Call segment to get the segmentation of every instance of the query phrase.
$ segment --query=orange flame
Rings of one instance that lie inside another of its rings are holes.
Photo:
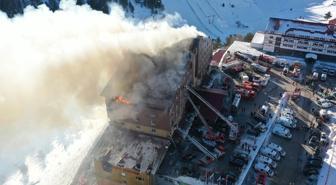
[[[113,99],[118,103],[128,105],[132,104],[124,97],[122,96],[117,96]]]

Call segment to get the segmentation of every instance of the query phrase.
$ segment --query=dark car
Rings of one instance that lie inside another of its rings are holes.
[[[318,137],[314,135],[313,137],[312,135],[308,142],[309,143],[307,144],[313,148],[317,148],[319,146],[320,142],[318,141],[320,141]]]
[[[267,121],[267,119],[265,115],[263,115],[259,112],[252,112],[251,115],[255,120],[259,122],[266,123]]]
[[[260,133],[258,130],[252,129],[248,128],[250,129],[247,129],[246,133],[253,136],[258,137]]]
[[[229,173],[223,175],[222,177],[223,177],[221,182],[223,183],[221,184],[230,185],[234,185],[237,180],[237,175],[231,172],[227,172]]]
[[[312,155],[308,157],[307,160],[308,161],[313,160],[317,160],[322,162],[322,157],[321,157],[317,155]]]
[[[186,161],[190,161],[196,157],[196,155],[194,154],[191,153],[187,154],[183,156],[182,155],[182,160]]]
[[[319,170],[322,166],[322,161],[318,160],[308,160],[306,163],[304,168],[311,168],[309,167],[319,168]]]
[[[249,160],[249,158],[248,154],[242,153],[236,153],[234,154],[233,154],[232,158],[235,158],[243,160],[245,164],[247,164]]]
[[[244,160],[236,158],[231,158],[231,160],[229,162],[230,165],[240,168],[242,168],[245,164]]]
[[[318,169],[314,168],[310,168],[306,167],[308,168],[304,168],[303,173],[305,176],[317,175],[319,173]]]

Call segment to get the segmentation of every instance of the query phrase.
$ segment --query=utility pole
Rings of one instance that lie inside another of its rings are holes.
[[[214,23],[214,19],[216,15],[209,15],[207,16],[209,24],[213,24]]]

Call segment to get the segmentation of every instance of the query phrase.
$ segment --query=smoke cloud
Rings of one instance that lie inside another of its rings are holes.
[[[186,26],[173,27],[171,23],[179,20],[170,15],[165,19],[157,21],[149,20],[142,22],[125,18],[124,13],[119,7],[113,6],[109,15],[91,9],[87,6],[76,6],[74,1],[62,1],[60,11],[51,12],[47,7],[42,6],[37,9],[29,7],[25,9],[24,15],[8,19],[4,14],[0,14],[0,54],[1,58],[0,69],[0,183],[11,184],[69,184],[78,167],[95,140],[106,126],[107,122],[104,100],[101,94],[108,82],[110,87],[104,90],[111,96],[126,95],[133,103],[141,102],[143,96],[150,92],[152,97],[159,98],[170,95],[176,86],[184,66],[184,52],[188,49],[191,39],[200,34],[194,27]]]

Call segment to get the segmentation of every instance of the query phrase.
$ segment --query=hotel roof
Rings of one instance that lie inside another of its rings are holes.
[[[127,133],[119,131],[113,131],[109,138],[108,144],[104,146],[104,150],[101,150],[100,156],[100,160],[104,163],[105,166],[111,165],[122,168],[137,171],[139,172],[155,174],[169,145],[169,141],[164,139],[139,134],[132,132]],[[114,170],[111,167],[110,170]]]
[[[336,41],[336,25],[330,24],[313,22],[298,20],[294,20],[278,18],[270,18],[267,26],[265,32],[266,32],[285,35],[291,36],[304,37],[308,37],[314,39],[324,39],[329,40]]]

